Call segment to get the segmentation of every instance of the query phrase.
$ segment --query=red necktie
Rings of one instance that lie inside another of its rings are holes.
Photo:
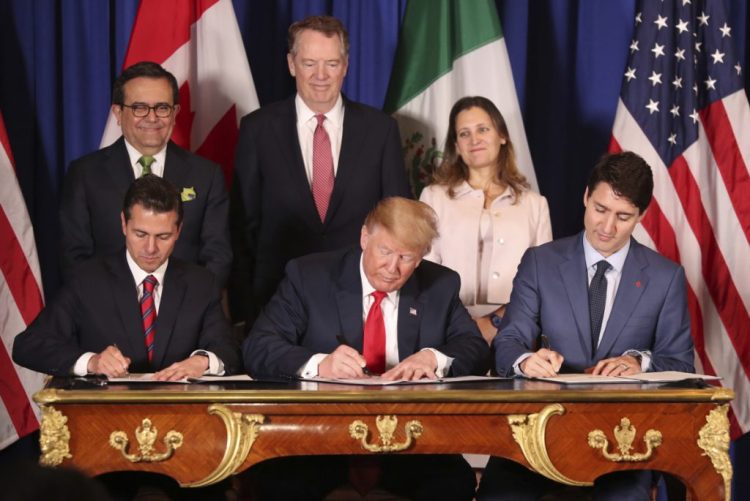
[[[321,221],[324,221],[328,207],[333,188],[334,180],[333,161],[331,145],[329,136],[323,125],[325,117],[322,113],[315,116],[318,122],[314,132],[313,141],[313,165],[312,188],[313,196]]]
[[[385,373],[385,326],[381,306],[382,299],[387,296],[387,293],[380,291],[374,291],[372,294],[374,301],[368,313],[364,328],[363,355],[366,361],[368,367],[373,373],[380,374]]]
[[[148,275],[143,281],[143,294],[140,303],[142,318],[145,340],[145,345],[147,349],[149,363],[152,361],[155,332],[156,312],[155,304],[153,295],[154,287],[159,283],[153,275]]]

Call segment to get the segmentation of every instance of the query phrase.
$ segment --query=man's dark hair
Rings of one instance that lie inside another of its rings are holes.
[[[158,79],[166,79],[172,89],[173,99],[172,105],[179,104],[179,88],[176,79],[173,74],[166,70],[158,64],[150,61],[141,61],[130,66],[121,73],[114,82],[112,94],[112,103],[118,105],[124,105],[124,85],[129,81],[135,78],[142,77]]]
[[[144,209],[151,210],[157,213],[165,213],[175,211],[177,214],[177,225],[179,226],[183,219],[183,205],[178,190],[168,181],[158,176],[151,174],[147,174],[133,181],[126,193],[123,205],[123,211],[126,221],[130,220],[131,216],[131,210],[136,204],[141,205]]]
[[[653,192],[653,175],[650,167],[643,158],[631,151],[604,155],[595,166],[589,178],[587,187],[589,197],[601,181],[609,184],[617,196],[627,198],[639,209],[640,214],[644,213],[650,203]]]

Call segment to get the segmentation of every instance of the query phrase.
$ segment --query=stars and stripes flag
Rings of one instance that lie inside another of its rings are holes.
[[[32,226],[17,179],[9,142],[2,116],[0,113],[0,243],[0,331],[2,346],[0,353],[0,450],[39,428],[39,409],[31,400],[32,394],[43,386],[43,375],[15,365],[11,358],[12,347],[15,336],[25,330],[43,308],[42,283]]]
[[[736,40],[722,0],[642,0],[635,18],[635,32],[623,81],[610,147],[611,151],[630,150],[642,155],[654,170],[654,199],[635,233],[636,238],[683,265],[688,279],[688,296],[698,368],[705,373],[722,376],[722,384],[736,391],[731,420],[733,438],[750,430],[750,182],[747,165],[750,160],[750,108],[743,86],[743,69],[735,54]]]
[[[126,68],[140,61],[155,61],[176,76],[180,91],[180,109],[172,135],[172,140],[179,145],[221,165],[228,185],[232,182],[233,160],[240,118],[259,107],[251,72],[231,0],[142,0],[137,13],[123,67]],[[111,113],[102,140],[102,146],[110,145],[121,136],[121,130]]]

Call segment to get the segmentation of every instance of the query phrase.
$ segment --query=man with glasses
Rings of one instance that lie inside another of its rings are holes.
[[[165,178],[179,189],[184,208],[184,218],[181,236],[174,249],[174,257],[203,265],[214,273],[221,287],[226,283],[232,258],[228,229],[228,200],[222,172],[219,166],[195,155],[173,143],[170,139],[180,107],[177,81],[171,73],[154,62],[139,62],[125,69],[114,83],[111,110],[122,130],[122,136],[111,145],[74,161],[70,164],[64,182],[60,213],[61,239],[62,243],[61,262],[64,281],[69,282],[77,264],[91,257],[109,255],[124,249],[125,242],[120,226],[121,201],[133,180],[149,173]]]

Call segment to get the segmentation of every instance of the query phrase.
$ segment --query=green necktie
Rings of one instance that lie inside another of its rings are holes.
[[[148,174],[152,174],[151,165],[154,163],[155,159],[153,156],[147,155],[143,155],[137,162],[143,166],[141,177]]]

